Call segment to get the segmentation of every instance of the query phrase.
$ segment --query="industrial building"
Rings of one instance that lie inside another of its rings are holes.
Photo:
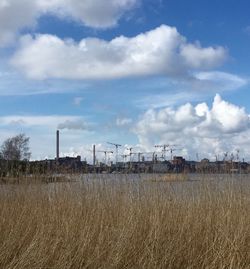
[[[92,153],[93,155],[93,164],[89,164],[85,161],[81,161],[81,156],[73,157],[60,157],[60,132],[56,130],[56,155],[55,159],[36,161],[12,161],[0,160],[0,177],[8,176],[10,173],[14,176],[34,174],[49,174],[54,173],[61,174],[78,173],[76,174],[87,173],[160,173],[212,173],[216,174],[221,173],[250,173],[250,163],[230,160],[210,162],[209,159],[203,159],[200,161],[187,161],[181,156],[172,156],[174,148],[167,149],[170,145],[156,145],[156,147],[163,147],[162,156],[158,157],[159,152],[136,153],[132,152],[132,148],[128,148],[130,154],[126,155],[122,155],[124,158],[122,162],[118,160],[118,150],[121,145],[113,143],[108,143],[115,147],[115,162],[108,163],[107,158],[108,154],[113,154],[113,151],[107,150],[97,151],[95,145],[93,145]],[[105,153],[105,158],[104,162],[98,162],[96,156],[97,153]],[[166,161],[166,153],[169,149],[171,153],[171,159]],[[138,161],[133,161],[132,155],[138,155]],[[149,153],[152,157],[148,161],[144,156]],[[128,162],[125,157],[130,157]]]

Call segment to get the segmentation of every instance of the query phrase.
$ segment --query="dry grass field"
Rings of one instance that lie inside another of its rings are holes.
[[[141,180],[132,180],[127,177],[112,179],[107,174],[105,178],[85,178],[78,182],[21,184],[0,184],[0,269],[71,268],[160,268],[183,269],[187,268],[228,269],[250,269],[250,179],[234,180],[230,179],[220,180],[205,180],[190,182],[177,182]]]

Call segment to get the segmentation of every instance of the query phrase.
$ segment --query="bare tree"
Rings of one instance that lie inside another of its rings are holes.
[[[29,139],[31,139],[24,134],[19,134],[19,135],[6,139],[3,143],[1,147],[1,150],[0,155],[3,159],[8,160],[29,160],[31,156],[31,154],[29,146]]]

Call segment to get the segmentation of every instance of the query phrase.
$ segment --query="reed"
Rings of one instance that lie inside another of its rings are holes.
[[[112,178],[108,175],[91,177],[86,176],[76,182],[69,182],[45,184],[0,184],[0,267],[5,269],[64,268],[176,268],[206,268],[217,269],[221,268],[244,269],[250,269],[250,179],[236,180],[232,179],[211,181],[205,180],[190,182],[156,182],[141,180],[140,178],[132,179],[128,176]]]

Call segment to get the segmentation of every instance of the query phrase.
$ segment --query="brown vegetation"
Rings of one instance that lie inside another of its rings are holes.
[[[155,176],[151,176],[149,180],[153,182],[172,182],[185,181],[189,180],[189,178],[188,174],[184,173],[171,173],[167,174],[159,174]]]
[[[250,267],[250,181],[246,180],[179,182],[153,182],[141,180],[109,179],[107,174],[106,178],[85,178],[81,182],[65,183],[18,185],[0,185],[0,269],[65,268],[181,268],[219,268],[246,269]]]

